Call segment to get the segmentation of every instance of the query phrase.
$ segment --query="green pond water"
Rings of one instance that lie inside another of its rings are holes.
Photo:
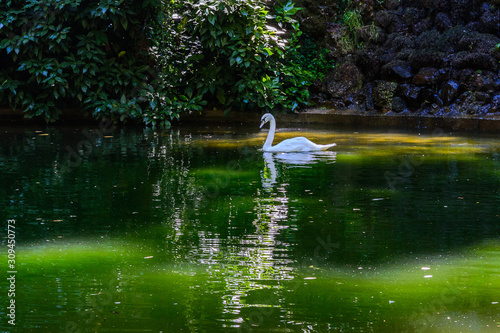
[[[333,151],[314,154],[264,154],[259,150],[267,133],[251,126],[215,126],[183,127],[162,131],[110,128],[0,129],[0,211],[2,231],[0,315],[2,332],[500,332],[500,137],[462,135],[431,131],[425,133],[407,132],[301,129],[280,129],[274,142],[301,134],[318,143],[338,143]],[[15,267],[8,267],[8,220],[15,220]],[[10,299],[15,299],[15,327],[8,323]],[[10,272],[15,269],[15,296],[8,294]]]

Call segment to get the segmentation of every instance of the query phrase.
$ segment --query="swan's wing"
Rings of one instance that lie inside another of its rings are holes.
[[[311,144],[315,145],[311,141],[304,137],[294,137],[296,138],[287,139],[279,143],[272,147],[272,150],[276,152],[291,152],[310,151],[312,146],[311,145]]]
[[[322,150],[327,149],[336,145],[337,144],[321,145],[316,144],[304,137],[296,137],[289,139],[285,140],[272,147],[267,151],[280,152],[304,152]]]

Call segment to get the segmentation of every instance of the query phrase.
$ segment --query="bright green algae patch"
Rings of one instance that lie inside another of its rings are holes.
[[[484,243],[465,250],[455,255],[430,256],[378,266],[348,266],[324,265],[320,268],[296,263],[286,275],[270,267],[253,268],[251,263],[236,263],[230,258],[219,257],[209,269],[198,263],[175,264],[157,259],[153,250],[141,242],[116,243],[108,241],[88,241],[83,244],[56,244],[19,249],[24,272],[22,281],[27,285],[40,285],[27,292],[21,290],[20,295],[36,302],[57,304],[61,302],[70,308],[80,303],[83,308],[74,310],[92,314],[91,327],[105,330],[113,327],[125,329],[125,321],[139,330],[141,321],[128,318],[136,311],[143,311],[143,315],[153,309],[167,315],[158,324],[168,318],[176,323],[176,328],[201,326],[216,328],[215,323],[185,321],[201,311],[215,312],[221,307],[220,298],[231,300],[234,308],[243,313],[257,311],[273,318],[284,311],[295,314],[291,327],[300,327],[300,322],[314,313],[317,322],[343,322],[350,313],[356,314],[348,324],[360,331],[389,329],[393,327],[412,329],[425,329],[434,332],[468,328],[472,324],[476,331],[493,333],[499,324],[497,316],[500,299],[500,244],[496,242]],[[60,312],[58,320],[79,323],[91,317]],[[238,322],[237,314],[225,316],[224,322]],[[73,285],[61,282],[68,273],[72,278]],[[271,329],[275,326],[266,321],[262,330]],[[62,284],[74,290],[69,294]]]

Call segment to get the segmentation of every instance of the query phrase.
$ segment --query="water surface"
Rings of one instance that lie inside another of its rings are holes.
[[[301,134],[318,143],[338,143],[333,151],[311,154],[269,154],[259,151],[267,133],[245,127],[183,127],[165,131],[139,130],[114,128],[104,133],[97,127],[84,129],[2,129],[0,136],[0,209],[4,225],[3,246],[7,242],[6,219],[16,219],[17,263],[16,321],[19,332],[458,332],[498,332],[500,324],[500,138],[492,136],[465,136],[437,131],[427,133],[379,132],[287,128],[279,131],[275,142]],[[1,264],[6,273],[7,257]],[[7,305],[6,292],[0,298]],[[7,310],[0,310],[3,321]]]

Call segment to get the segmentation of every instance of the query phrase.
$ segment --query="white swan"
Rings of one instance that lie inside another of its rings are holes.
[[[272,114],[267,113],[262,116],[260,128],[262,128],[265,123],[270,122],[270,129],[266,140],[263,146],[263,152],[305,152],[314,151],[325,150],[336,145],[335,143],[323,145],[316,144],[304,137],[297,137],[285,140],[274,146],[272,146],[272,141],[273,143],[276,127],[276,123],[275,119]]]

